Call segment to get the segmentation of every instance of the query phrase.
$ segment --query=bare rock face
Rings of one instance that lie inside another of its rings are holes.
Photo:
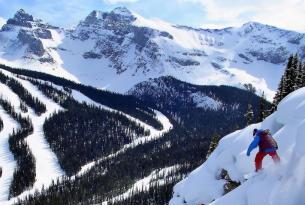
[[[18,34],[18,37],[17,37],[20,43],[24,45],[28,45],[28,47],[27,51],[36,55],[40,57],[43,56],[45,51],[42,43],[40,39],[35,38],[34,34],[30,31],[28,31],[21,29]]]
[[[39,38],[44,39],[52,39],[52,35],[50,30],[43,28],[38,28],[34,30],[35,35]]]
[[[159,51],[159,47],[152,39],[158,36],[171,39],[173,38],[169,33],[160,31],[145,27],[138,27],[131,24],[137,19],[128,9],[120,7],[110,12],[93,11],[82,21],[71,35],[71,39],[78,39],[82,41],[91,40],[95,40],[95,45],[93,49],[88,51],[83,54],[84,58],[98,59],[105,58],[109,59],[112,63],[112,66],[117,72],[119,74],[127,70],[131,65],[127,65],[124,61],[129,54],[133,52],[131,55],[134,56],[132,66],[136,67],[136,70],[141,70],[145,72],[147,68],[155,63],[160,55]]]
[[[27,13],[23,9],[19,9],[21,10],[17,11],[13,18],[8,19],[7,23],[3,26],[0,32],[16,32],[17,39],[13,39],[11,40],[19,45],[26,46],[26,53],[24,53],[24,58],[31,59],[36,59],[42,63],[54,63],[54,60],[49,53],[47,53],[45,49],[43,44],[42,39],[52,39],[52,34],[50,29],[54,29],[58,28],[45,23],[39,19],[34,19],[33,16]]]
[[[227,180],[226,181],[226,183],[223,188],[224,188],[224,194],[226,194],[235,189],[239,186],[240,186],[241,183],[240,182],[236,182],[231,179],[227,171],[228,170],[222,169],[218,177],[216,178],[221,179]]]
[[[28,14],[22,9],[20,9],[14,16],[13,18],[9,19],[8,18],[7,24],[9,24],[19,26],[25,27],[32,28],[32,26],[31,22],[33,22],[34,21],[33,16]]]
[[[261,60],[275,64],[280,64],[285,63],[288,58],[290,54],[286,49],[286,48],[281,46],[275,49],[266,51],[254,50],[250,50],[248,53],[254,57],[256,57],[257,60]]]

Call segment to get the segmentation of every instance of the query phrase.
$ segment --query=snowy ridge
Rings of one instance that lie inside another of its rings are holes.
[[[118,155],[123,153],[128,149],[133,148],[140,144],[146,143],[150,141],[155,140],[162,136],[164,134],[171,130],[173,126],[170,122],[168,118],[160,112],[155,110],[154,112],[156,113],[156,118],[161,122],[163,126],[163,130],[158,130],[151,126],[131,116],[120,111],[115,110],[104,105],[99,104],[85,96],[81,93],[77,91],[73,90],[72,94],[75,99],[81,102],[83,101],[97,106],[102,108],[103,109],[113,112],[117,112],[123,115],[132,121],[133,121],[139,124],[146,130],[149,130],[150,134],[146,136],[141,137],[134,140],[130,143],[125,145],[119,150],[118,151],[100,159],[89,163],[83,166],[82,167],[80,171],[75,176],[79,176],[90,170],[93,166],[101,161],[108,159],[113,158]]]
[[[221,139],[218,146],[205,163],[192,172],[189,176],[177,184],[174,188],[174,195],[169,205],[195,205],[199,204],[226,205],[230,204],[239,205],[251,204],[252,205],[294,205],[305,204],[305,199],[303,194],[305,190],[303,185],[305,182],[304,172],[305,156],[304,146],[305,142],[304,138],[305,126],[305,87],[292,93],[282,100],[278,107],[278,110],[261,123],[252,125],[228,135]],[[256,149],[251,153],[251,157],[246,157],[246,150],[252,139],[252,130],[256,128],[270,129],[279,145],[278,153],[281,158],[281,165],[274,165],[271,159],[267,156],[263,163],[264,170],[257,174],[253,174],[254,168],[254,160]],[[223,196],[223,187],[226,181],[217,177],[222,169],[227,170],[231,179],[242,183],[239,187]]]
[[[29,194],[33,194],[37,188],[41,190],[42,186],[47,187],[51,184],[52,180],[56,180],[65,174],[58,163],[58,159],[51,149],[45,138],[43,131],[43,124],[46,118],[52,113],[62,108],[52,101],[44,96],[35,86],[28,82],[15,77],[10,73],[6,71],[2,71],[4,74],[9,76],[20,82],[32,95],[40,100],[45,104],[47,108],[47,112],[38,117],[31,108],[28,107],[29,111],[21,115],[25,116],[29,116],[33,123],[34,130],[33,134],[29,135],[26,139],[26,141],[35,158],[36,162],[36,180],[32,189],[26,191],[19,196],[8,201],[7,200],[8,192],[11,180],[11,178],[7,179],[6,183],[9,183],[5,186],[1,186],[0,191],[6,193],[5,197],[1,197],[1,204],[11,204],[15,202],[19,198],[23,198]],[[20,101],[19,97],[8,88],[1,83],[1,87],[3,91],[4,98],[12,101],[14,106],[16,107],[16,112],[20,111],[19,105]],[[9,150],[4,149],[8,145],[4,145],[0,148],[8,151],[7,153],[8,157],[10,154]],[[4,121],[4,126],[11,123],[8,117],[8,120]],[[2,118],[7,115],[1,115]],[[13,168],[10,172],[13,174]],[[8,135],[5,140],[8,140]],[[8,165],[12,164],[11,161]],[[5,165],[1,167],[7,167]],[[2,171],[8,171],[7,169]],[[1,177],[0,181],[3,179]],[[8,166],[9,169],[11,166]]]
[[[4,25],[0,32],[0,62],[13,67],[18,67],[35,70],[63,77],[101,88],[124,93],[138,83],[153,78],[169,75],[173,76],[181,80],[200,85],[230,85],[241,87],[246,83],[251,83],[257,88],[259,92],[264,91],[268,98],[271,99],[282,74],[285,62],[291,53],[298,53],[301,57],[305,57],[305,34],[285,30],[274,27],[253,22],[247,23],[238,28],[210,29],[196,29],[182,26],[178,26],[159,20],[146,19],[137,14],[132,12],[125,8],[118,8],[109,12],[93,11],[73,29],[68,30],[51,26],[39,20],[34,19],[31,15],[18,11],[15,16]],[[20,16],[25,16],[29,21],[19,22]],[[27,27],[29,23],[33,27]]]

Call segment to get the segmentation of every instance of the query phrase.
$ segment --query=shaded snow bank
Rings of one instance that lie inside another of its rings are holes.
[[[305,185],[305,151],[304,147],[305,143],[305,88],[301,88],[288,96],[279,104],[277,111],[262,122],[258,124],[254,124],[230,134],[221,139],[218,146],[205,163],[192,172],[188,177],[177,184],[174,188],[174,195],[169,205],[196,205],[200,204],[227,205],[294,205],[305,204]],[[279,145],[278,152],[281,158],[281,165],[274,165],[269,156],[265,158],[263,164],[264,170],[257,174],[253,174],[254,168],[254,160],[257,149],[253,151],[250,157],[246,157],[246,150],[252,139],[252,130],[256,128],[270,129]],[[242,183],[238,188],[223,196],[223,187],[226,182],[222,179],[218,179],[219,172],[223,169],[227,170],[231,178]]]

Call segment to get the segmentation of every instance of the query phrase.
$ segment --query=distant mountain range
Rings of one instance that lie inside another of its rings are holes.
[[[301,57],[305,57],[305,34],[286,30],[254,22],[247,23],[238,28],[210,29],[195,29],[190,27],[174,25],[158,20],[148,20],[124,8],[120,7],[109,12],[93,11],[73,29],[66,29],[53,26],[35,18],[21,9],[3,25],[0,34],[0,63],[12,66],[31,69],[70,79],[102,88],[124,93],[130,89],[136,84],[149,79],[169,75],[193,84],[218,85],[230,85],[241,87],[246,83],[251,83],[260,91],[265,91],[269,99],[273,95],[278,83],[288,56],[293,53],[298,53]]]

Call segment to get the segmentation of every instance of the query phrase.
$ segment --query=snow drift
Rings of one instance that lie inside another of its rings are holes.
[[[242,130],[237,131],[228,135],[221,139],[218,146],[205,163],[192,172],[189,176],[177,184],[174,188],[174,194],[169,205],[196,205],[201,204],[224,205],[289,205],[298,205],[305,204],[305,169],[305,151],[304,147],[305,143],[305,87],[292,93],[282,100],[278,107],[278,110],[261,123],[251,125]],[[250,157],[246,157],[246,151],[252,139],[252,130],[255,128],[270,129],[279,145],[278,152],[281,158],[281,164],[275,166],[270,157],[266,157],[263,163],[264,170],[254,175],[254,160],[256,149],[252,152]],[[241,182],[240,186],[227,194],[223,195],[224,191],[223,187],[226,181],[217,177],[222,169],[227,170],[229,175],[232,180]]]

